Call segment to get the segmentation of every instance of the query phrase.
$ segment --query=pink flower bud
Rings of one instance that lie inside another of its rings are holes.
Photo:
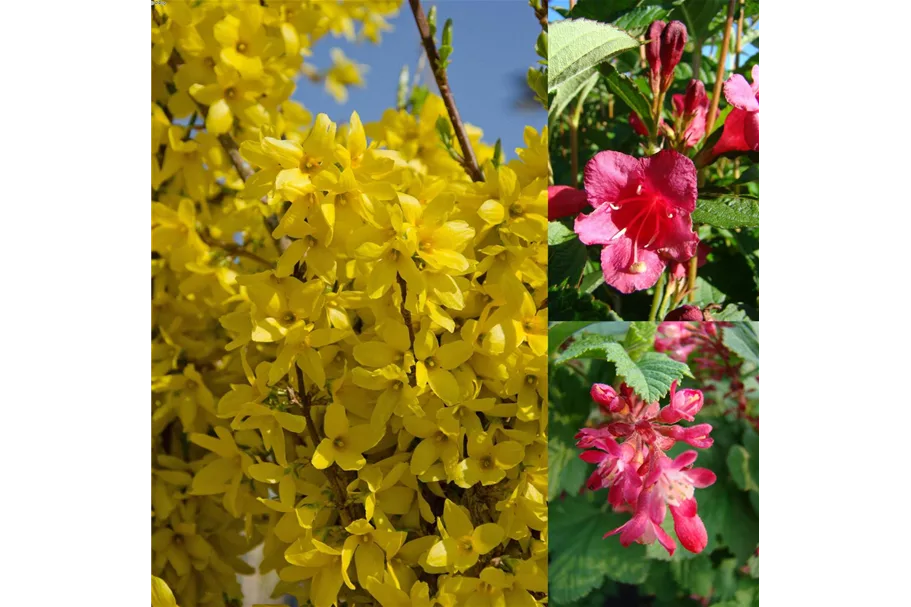
[[[664,321],[704,321],[704,316],[702,310],[695,306],[689,305],[685,305],[669,312],[665,317]]]
[[[598,403],[605,412],[613,413],[622,410],[624,403],[618,396],[615,390],[610,386],[606,384],[599,384],[597,383],[592,386],[590,393],[593,400]]]
[[[691,116],[700,108],[707,105],[708,101],[704,84],[699,80],[695,79],[690,81],[685,92],[683,107],[683,114],[687,116]]]
[[[646,39],[647,43],[645,47],[646,58],[650,68],[649,80],[653,92],[657,92],[659,83],[659,78],[661,71],[661,57],[660,53],[661,45],[661,36],[666,26],[665,21],[654,21],[649,26],[646,33]]]
[[[661,34],[660,50],[660,70],[662,81],[662,89],[666,90],[670,85],[673,80],[673,73],[676,66],[681,60],[687,40],[687,33],[685,25],[679,21],[672,21],[663,30]]]

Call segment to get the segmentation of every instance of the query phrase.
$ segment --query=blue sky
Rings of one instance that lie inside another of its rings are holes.
[[[517,107],[516,101],[524,90],[526,71],[539,60],[533,48],[541,28],[526,0],[440,0],[424,3],[425,13],[433,4],[437,5],[439,33],[448,17],[454,21],[453,39],[454,53],[450,56],[449,79],[462,119],[483,129],[485,141],[493,144],[497,138],[502,138],[504,155],[508,158],[514,157],[514,148],[523,146],[523,129],[528,124],[540,130],[546,123],[546,112],[540,105],[530,110]],[[309,62],[322,69],[331,65],[330,48],[339,46],[353,61],[368,65],[365,88],[349,88],[349,98],[345,104],[338,104],[323,88],[301,80],[293,98],[315,113],[324,112],[337,121],[346,121],[352,110],[356,110],[364,122],[379,120],[385,109],[395,105],[399,73],[405,64],[413,74],[422,50],[415,23],[407,2],[403,2],[400,12],[391,22],[395,30],[385,34],[379,46],[324,37],[315,47]],[[421,80],[437,89],[429,70],[425,70]]]

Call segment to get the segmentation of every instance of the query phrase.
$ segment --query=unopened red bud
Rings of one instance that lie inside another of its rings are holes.
[[[698,108],[707,103],[707,98],[704,84],[699,80],[693,79],[688,85],[684,97],[683,111],[684,115],[690,116],[694,114]]]
[[[703,313],[698,307],[690,305],[685,305],[669,312],[665,317],[664,321],[703,321],[704,317]]]
[[[681,60],[687,39],[687,33],[685,25],[679,21],[671,21],[663,30],[661,34],[660,53],[660,68],[662,79],[662,85],[664,89],[668,88],[673,79],[673,73],[676,66]]]
[[[650,68],[649,80],[653,91],[657,91],[658,87],[661,70],[661,36],[666,26],[665,21],[654,21],[649,26],[646,33],[646,39],[647,43],[645,47],[646,58]]]

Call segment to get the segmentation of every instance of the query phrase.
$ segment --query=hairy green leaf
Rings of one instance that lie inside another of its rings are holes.
[[[757,198],[741,195],[727,194],[716,197],[697,200],[697,206],[692,216],[693,224],[706,224],[723,228],[759,227],[759,202]]]

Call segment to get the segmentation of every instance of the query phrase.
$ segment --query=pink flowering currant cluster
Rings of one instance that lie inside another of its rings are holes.
[[[670,403],[662,408],[658,402],[648,403],[640,398],[624,383],[618,392],[605,383],[592,385],[591,395],[609,421],[599,428],[583,428],[576,435],[577,447],[585,450],[579,455],[583,460],[598,466],[586,483],[590,490],[609,488],[608,501],[616,511],[633,512],[632,518],[622,526],[606,533],[604,538],[619,533],[621,545],[628,546],[633,542],[650,544],[657,540],[672,556],[677,544],[662,528],[668,507],[672,515],[675,532],[683,547],[696,554],[704,550],[708,540],[706,529],[698,514],[694,490],[712,485],[717,477],[711,470],[693,467],[698,452],[689,449],[672,459],[665,453],[679,441],[703,449],[712,446],[711,425],[703,423],[685,427],[678,424],[682,419],[692,423],[704,404],[702,391],[690,389],[678,390],[675,381],[670,390]]]
[[[743,381],[743,362],[731,353],[723,341],[723,329],[732,325],[725,322],[663,322],[659,327],[655,345],[656,351],[667,353],[671,358],[688,364],[707,394],[706,399],[708,403],[721,402],[735,402],[738,417],[745,419],[758,431],[759,419],[750,414],[748,408],[749,397],[752,390],[746,387]],[[727,391],[720,395],[719,384],[727,380]]]

